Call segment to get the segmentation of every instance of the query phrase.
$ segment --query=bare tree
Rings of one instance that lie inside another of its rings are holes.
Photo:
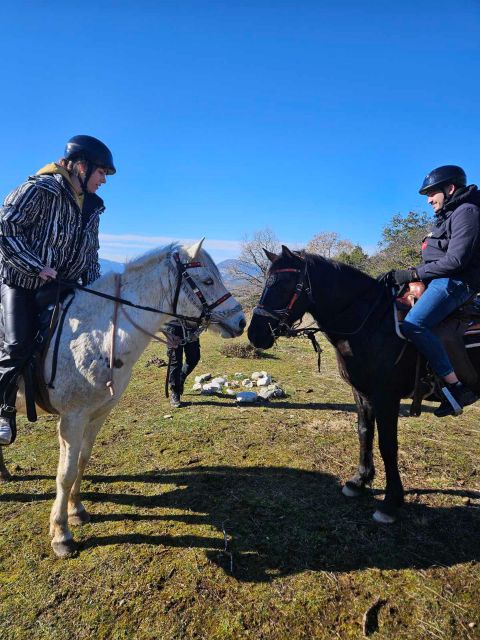
[[[355,246],[351,241],[341,238],[337,232],[322,232],[315,235],[308,243],[306,247],[307,252],[321,255],[326,258],[337,258],[340,254],[344,255],[351,254],[355,247]]]
[[[280,243],[273,231],[269,227],[261,230],[255,231],[252,238],[245,237],[241,245],[241,252],[237,260],[232,263],[228,268],[229,275],[239,283],[235,286],[235,292],[241,296],[251,299],[258,298],[264,287],[267,272],[271,263],[265,255],[264,248],[274,253],[279,253],[281,249]]]

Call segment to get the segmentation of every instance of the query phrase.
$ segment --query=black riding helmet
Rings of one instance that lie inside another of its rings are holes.
[[[117,173],[113,161],[112,153],[104,143],[94,137],[86,135],[78,135],[73,137],[67,142],[64,155],[65,159],[74,161],[77,160],[84,160],[91,165],[105,168],[108,176]]]
[[[445,165],[436,168],[427,174],[419,191],[420,195],[427,195],[427,192],[436,187],[442,187],[451,184],[461,187],[465,187],[467,182],[465,171],[461,167],[454,165]]]

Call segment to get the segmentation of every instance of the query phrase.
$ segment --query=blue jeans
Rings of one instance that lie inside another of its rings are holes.
[[[402,332],[404,336],[412,341],[420,352],[426,357],[436,374],[443,377],[455,371],[441,342],[432,330],[438,324],[457,308],[467,301],[475,292],[468,284],[452,278],[439,278],[431,281],[426,290],[414,306],[408,313],[402,327]]]

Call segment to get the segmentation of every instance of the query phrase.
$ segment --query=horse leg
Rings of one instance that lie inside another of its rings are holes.
[[[74,415],[61,415],[58,426],[58,433],[60,448],[60,453],[56,481],[57,492],[50,516],[50,534],[53,538],[51,543],[54,553],[61,558],[70,557],[76,553],[77,548],[68,526],[67,504],[71,489],[77,476],[78,462],[84,427],[84,420],[82,416]]]
[[[4,482],[10,480],[11,476],[7,469],[5,465],[3,454],[3,447],[0,446],[0,482]]]
[[[375,471],[373,457],[373,447],[375,420],[375,414],[371,402],[355,390],[353,392],[358,414],[357,428],[359,441],[359,463],[357,472],[345,484],[342,490],[343,494],[348,497],[357,497],[363,494],[367,486],[371,484],[375,475]]]
[[[91,420],[85,428],[80,452],[78,462],[77,476],[70,492],[68,503],[68,520],[69,524],[79,526],[90,522],[90,516],[83,505],[80,500],[80,488],[86,466],[90,458],[92,449],[97,435],[109,412],[105,412],[101,417]]]
[[[384,462],[386,477],[386,488],[384,501],[374,514],[373,519],[380,523],[389,524],[395,522],[398,516],[398,509],[404,504],[404,492],[398,468],[398,441],[397,432],[400,398],[394,393],[386,391],[382,394],[378,394],[373,403],[376,415],[380,453]]]

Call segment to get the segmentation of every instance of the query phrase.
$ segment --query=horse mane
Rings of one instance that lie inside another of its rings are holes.
[[[316,254],[301,252],[301,254],[307,261],[307,265],[315,267],[325,270],[326,269],[336,272],[341,276],[345,276],[351,283],[370,281],[375,281],[375,278],[357,268],[339,261]]]

